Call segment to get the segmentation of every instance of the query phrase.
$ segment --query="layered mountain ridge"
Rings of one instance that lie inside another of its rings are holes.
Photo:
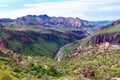
[[[89,28],[90,27],[96,27],[96,26],[98,27],[106,25],[112,22],[110,21],[91,21],[83,20],[77,17],[78,18],[67,17],[69,18],[63,17],[53,17],[55,16],[51,17],[45,14],[43,15],[38,15],[40,16],[34,15],[29,15],[21,17],[18,18],[13,20],[11,19],[0,19],[0,23],[9,23],[7,22],[11,23],[6,25],[11,26],[17,26],[15,25],[20,26],[40,26],[55,27],[70,28],[77,29],[75,28],[79,29],[87,27]]]
[[[39,80],[37,79],[44,80],[81,80],[110,80],[114,78],[115,77],[120,77],[120,44],[120,25],[118,20],[118,22],[114,21],[113,23],[109,24],[103,21],[104,22],[91,22],[77,18],[52,17],[50,17],[46,15],[34,16],[36,15],[30,15],[22,17],[21,17],[14,20],[8,19],[0,19],[0,53],[0,80],[30,80],[28,79],[35,80]],[[58,61],[54,60],[55,56],[58,58]],[[93,33],[93,34],[89,33],[89,28]],[[99,31],[98,31],[102,26],[103,24],[103,28]],[[56,56],[57,51],[60,54]],[[61,59],[60,61],[59,59],[60,57]]]

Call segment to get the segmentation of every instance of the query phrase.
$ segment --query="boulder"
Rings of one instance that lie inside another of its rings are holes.
[[[88,68],[85,68],[83,71],[83,73],[84,77],[95,76],[95,71]]]
[[[98,52],[103,52],[109,48],[110,44],[109,42],[103,42],[105,43],[98,44]]]
[[[6,40],[5,39],[1,39],[0,42],[0,47],[5,48],[7,47]]]
[[[116,50],[120,50],[120,45],[111,45],[108,49],[109,51]]]
[[[120,78],[113,78],[110,80],[120,80]]]
[[[32,56],[28,56],[28,60],[30,61],[34,58]]]

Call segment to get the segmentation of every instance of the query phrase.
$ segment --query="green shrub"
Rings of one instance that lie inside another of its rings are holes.
[[[16,68],[15,67],[13,71],[17,73],[21,73],[23,71],[20,69]]]

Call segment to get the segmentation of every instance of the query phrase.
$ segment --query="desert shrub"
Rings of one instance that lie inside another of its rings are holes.
[[[20,69],[16,68],[15,67],[13,71],[17,73],[21,73],[23,71]]]
[[[11,77],[6,75],[7,76],[4,76],[0,79],[3,80],[12,80],[12,78]]]

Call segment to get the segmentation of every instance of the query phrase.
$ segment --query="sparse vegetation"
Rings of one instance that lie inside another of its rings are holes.
[[[107,28],[88,37],[84,39],[77,41],[76,42],[77,38],[76,38],[72,35],[68,36],[68,34],[65,34],[66,28],[63,32],[62,29],[57,29],[55,28],[51,30],[51,28],[47,27],[46,28],[30,27],[24,28],[26,27],[21,28],[17,27],[6,27],[6,29],[0,29],[0,31],[1,47],[3,46],[4,48],[0,48],[0,80],[109,80],[112,78],[116,77],[120,77],[120,51],[115,49],[111,51],[108,50],[110,47],[103,51],[99,52],[98,47],[95,46],[84,50],[82,47],[81,49],[85,51],[86,50],[90,51],[91,49],[95,52],[94,53],[90,53],[77,56],[74,57],[69,59],[65,58],[64,60],[65,55],[66,56],[72,51],[79,46],[89,44],[93,46],[92,42],[91,41],[91,37],[95,35],[114,32],[119,32],[120,25],[118,25],[113,27]],[[64,47],[62,51],[63,55],[63,59],[59,62],[53,58],[60,47],[68,43],[73,42],[71,41],[76,41]],[[22,55],[18,55],[18,53],[20,54]],[[5,48],[6,46],[8,49]]]
[[[32,57],[30,61],[27,56],[23,56],[22,61],[18,63],[12,59],[3,57],[0,57],[0,79],[2,80],[4,78],[6,80],[25,80],[30,77],[31,77],[31,80],[36,80],[40,79],[49,78],[53,80],[63,80],[67,78],[73,80],[80,80],[78,79],[85,80],[104,80],[108,80],[114,77],[120,77],[119,73],[120,67],[119,61],[120,53],[117,51],[109,51],[102,53],[98,53],[85,55],[70,59],[71,60],[62,60],[61,62],[57,62],[57,61],[47,57],[39,57],[41,56]],[[90,76],[85,78],[83,72],[83,71],[85,67],[87,67],[95,72],[95,76]],[[75,76],[74,71],[75,68],[79,68],[77,72],[78,74],[78,76]],[[3,75],[5,74],[9,75],[7,76]]]

